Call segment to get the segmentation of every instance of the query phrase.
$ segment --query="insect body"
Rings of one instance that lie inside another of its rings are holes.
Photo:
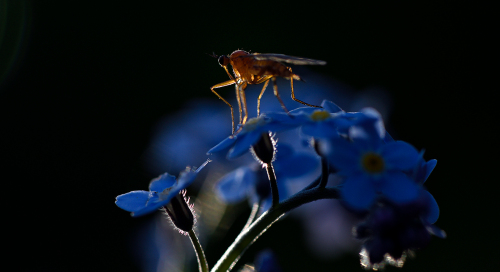
[[[279,54],[263,54],[255,53],[251,54],[242,50],[236,50],[229,56],[221,55],[218,59],[219,64],[223,67],[230,78],[230,80],[217,84],[211,87],[211,91],[227,104],[231,109],[232,125],[234,134],[234,118],[233,107],[213,89],[236,84],[236,95],[238,103],[240,116],[240,124],[245,124],[248,117],[247,105],[246,103],[245,90],[248,84],[256,84],[265,83],[258,97],[257,106],[257,115],[260,115],[260,100],[268,84],[270,79],[272,79],[274,92],[284,110],[289,113],[279,95],[276,82],[276,77],[282,77],[290,80],[291,84],[291,95],[292,99],[302,104],[312,107],[320,107],[312,105],[295,98],[293,86],[293,80],[302,80],[299,76],[293,73],[291,68],[286,66],[282,62],[300,65],[326,65],[325,61],[316,60],[290,56]],[[234,77],[229,73],[228,66],[230,63],[233,69]],[[213,57],[217,57],[214,53]],[[244,111],[244,116],[241,112]]]

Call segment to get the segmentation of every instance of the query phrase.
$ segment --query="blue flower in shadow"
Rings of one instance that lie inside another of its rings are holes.
[[[117,196],[116,199],[115,204],[124,210],[131,212],[131,215],[135,217],[147,214],[157,210],[163,206],[169,203],[171,199],[191,184],[195,179],[198,172],[210,161],[208,161],[195,170],[187,167],[185,171],[181,172],[177,180],[174,176],[167,173],[161,175],[150,182],[149,187],[149,191],[138,190]]]
[[[438,210],[437,204],[432,196],[426,191],[422,189],[414,201],[401,205],[395,205],[392,203],[381,201],[371,210],[365,221],[356,226],[353,233],[356,238],[364,240],[363,244],[363,248],[360,254],[361,258],[361,264],[366,268],[378,269],[383,268],[386,264],[402,267],[405,261],[407,253],[413,250],[427,246],[430,242],[431,234],[441,238],[446,238],[445,232],[432,224],[437,220],[438,214],[432,212]]]
[[[321,152],[326,155],[329,162],[344,179],[340,190],[343,202],[349,207],[355,210],[366,210],[370,208],[377,198],[381,196],[396,203],[404,203],[414,200],[418,195],[420,186],[404,173],[417,165],[419,158],[419,153],[414,147],[404,141],[385,141],[385,132],[381,119],[377,118],[377,114],[370,110],[356,114],[356,124],[349,129],[347,138],[339,137],[323,141],[321,145]]]

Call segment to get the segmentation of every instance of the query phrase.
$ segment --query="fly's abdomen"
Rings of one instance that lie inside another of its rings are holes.
[[[254,61],[254,62],[253,66],[248,70],[253,74],[259,76],[271,75],[277,77],[283,77],[288,78],[294,75],[293,74],[292,71],[291,73],[288,67],[281,63],[274,61],[266,60],[262,60],[264,61]]]

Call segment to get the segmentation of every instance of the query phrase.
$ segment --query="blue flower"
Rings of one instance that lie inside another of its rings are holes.
[[[350,127],[346,130],[348,137],[352,139],[356,139],[360,138],[366,141],[373,141],[378,142],[382,139],[386,142],[393,141],[391,137],[387,135],[383,122],[382,117],[378,111],[372,108],[363,108],[360,112],[346,113],[345,117],[350,119],[352,123]]]
[[[272,200],[269,182],[266,172],[257,163],[252,166],[242,166],[224,176],[216,185],[216,189],[219,196],[225,203],[236,203],[248,198],[251,204],[263,201],[261,205],[263,210],[267,210],[271,206]],[[275,171],[280,199],[283,200],[290,196],[287,184],[291,179],[303,176],[312,173],[318,168],[320,163],[318,157],[312,154],[303,152],[294,152],[292,148],[286,144],[280,143],[278,146],[277,158],[273,163],[273,167]]]
[[[424,184],[437,164],[437,160],[433,159],[426,162],[423,158],[423,152],[420,152],[419,160],[414,168],[405,173],[415,182],[420,185]],[[437,203],[434,198],[428,191],[424,190],[424,193],[427,194],[426,198],[427,202],[426,205],[428,208],[423,214],[422,219],[429,224],[432,224],[436,222],[439,216],[439,208]]]
[[[440,229],[427,220],[429,211],[437,208],[437,204],[430,194],[422,188],[416,200],[404,205],[397,205],[387,202],[379,202],[377,206],[372,210],[365,221],[356,226],[353,233],[356,238],[364,240],[361,256],[361,264],[366,268],[370,268],[377,269],[382,268],[387,264],[394,265],[400,267],[404,264],[407,253],[411,250],[425,247],[429,243],[432,234],[444,239],[446,234]]]
[[[432,172],[435,167],[437,163],[437,160],[433,159],[426,162],[423,158],[423,152],[421,152],[419,158],[419,160],[414,168],[407,172],[408,176],[410,176],[413,180],[419,184],[424,184]]]
[[[150,182],[149,187],[149,191],[138,190],[117,196],[115,204],[124,210],[131,212],[133,217],[144,215],[155,211],[169,203],[173,197],[180,193],[184,189],[188,187],[194,180],[199,171],[210,161],[208,161],[195,170],[187,167],[185,171],[181,172],[178,179],[167,173],[161,175]]]
[[[267,113],[255,118],[249,119],[245,124],[238,127],[236,134],[230,136],[208,151],[207,154],[224,151],[230,148],[226,158],[233,159],[239,157],[249,150],[251,146],[257,143],[263,133],[276,132],[295,128],[297,125],[286,122],[290,118],[287,114],[281,113]]]
[[[339,134],[353,138],[360,137],[365,137],[384,138],[388,141],[393,139],[386,133],[381,116],[374,108],[365,108],[358,112],[346,112],[331,101],[324,100],[322,104],[323,109],[312,108],[306,107],[298,108],[290,112],[294,118],[285,121],[292,124],[301,126],[301,132],[305,135],[317,138],[329,138],[338,137]],[[361,131],[364,134],[360,135]]]
[[[356,210],[366,210],[370,208],[378,196],[382,196],[396,203],[404,203],[414,200],[418,195],[420,186],[409,178],[404,172],[414,168],[419,160],[419,154],[415,148],[406,142],[398,141],[390,141],[386,143],[383,127],[376,118],[366,117],[365,121],[362,116],[358,116],[360,121],[358,125],[349,129],[349,139],[339,138],[333,138],[321,143],[321,152],[326,155],[329,162],[339,173],[344,179],[343,184],[340,190],[343,201],[350,207]]]
[[[338,136],[338,129],[348,127],[352,124],[345,116],[345,113],[342,109],[332,102],[325,100],[321,103],[322,109],[307,107],[303,107],[290,111],[290,114],[295,118],[288,120],[291,124],[301,125],[301,131],[304,135],[320,138],[328,138]]]

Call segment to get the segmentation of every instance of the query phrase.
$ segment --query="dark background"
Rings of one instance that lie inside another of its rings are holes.
[[[183,3],[166,1],[0,1],[0,47],[0,123],[3,193],[4,224],[9,228],[3,234],[10,257],[5,263],[15,262],[19,271],[139,271],[139,267],[130,256],[126,240],[143,219],[133,219],[113,204],[115,196],[139,188],[134,186],[139,181],[143,184],[153,177],[145,171],[140,157],[148,145],[154,126],[162,116],[179,109],[193,96],[218,100],[208,89],[212,85],[227,80],[227,75],[207,53],[228,54],[239,48],[259,52],[271,52],[327,60],[328,66],[312,67],[312,71],[338,80],[358,90],[373,86],[385,88],[392,95],[393,107],[390,123],[398,138],[426,151],[426,158],[439,160],[428,187],[440,205],[442,215],[436,224],[449,234],[446,240],[434,239],[429,248],[419,251],[416,259],[405,264],[404,271],[487,271],[496,267],[493,261],[499,252],[496,225],[498,206],[494,193],[498,185],[498,174],[494,175],[499,150],[493,143],[495,108],[491,104],[495,90],[485,84],[486,73],[479,61],[490,57],[486,48],[488,36],[489,17],[482,12],[490,8],[459,1],[432,4],[414,3],[369,4],[344,1],[319,4],[311,2],[229,2]],[[355,254],[345,259],[329,262],[321,260],[312,271],[350,270],[361,271]],[[280,252],[279,260],[287,270],[317,261],[311,256]],[[283,234],[286,228],[279,225],[261,238],[274,240],[275,245],[288,242],[293,236]],[[212,246],[206,251],[212,266],[222,249]]]

